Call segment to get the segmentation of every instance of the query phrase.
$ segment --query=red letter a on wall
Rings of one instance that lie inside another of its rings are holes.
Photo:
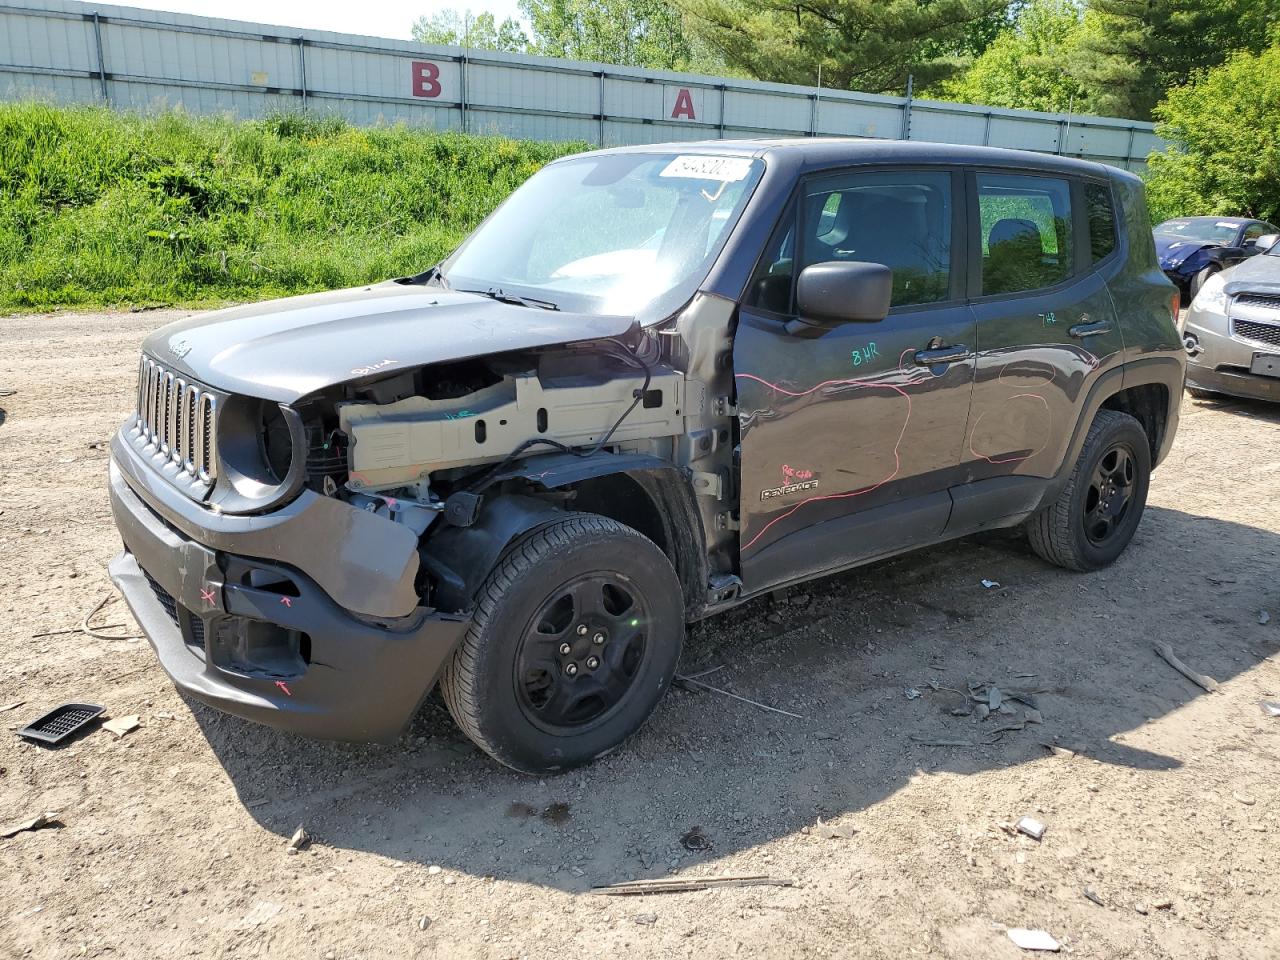
[[[691,95],[688,89],[682,88],[677,95],[672,113],[671,118],[675,119],[683,117],[692,120],[696,119]]]

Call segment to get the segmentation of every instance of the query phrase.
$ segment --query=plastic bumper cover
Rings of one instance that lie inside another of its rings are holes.
[[[467,620],[422,610],[406,618],[379,623],[356,617],[333,601],[316,583],[294,569],[214,551],[168,527],[113,471],[110,504],[126,549],[110,563],[109,571],[175,685],[193,698],[230,714],[300,734],[329,739],[393,741],[416,712],[467,628]]]

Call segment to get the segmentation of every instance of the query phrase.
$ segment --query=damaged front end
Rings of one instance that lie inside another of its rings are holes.
[[[395,736],[419,706],[461,637],[482,581],[512,540],[575,509],[607,514],[639,529],[667,551],[686,585],[686,608],[696,617],[707,603],[707,530],[719,512],[696,501],[731,502],[730,419],[714,408],[712,384],[697,376],[686,338],[674,322],[666,330],[632,327],[620,336],[413,366],[383,366],[283,403],[220,392],[148,358],[140,373],[138,413],[115,438],[111,482],[113,510],[126,547],[111,570],[171,677],[186,692],[231,713],[316,736],[384,740]],[[715,298],[699,298],[686,314],[717,313],[727,338],[728,308]],[[733,558],[723,551],[719,564],[729,573]],[[702,361],[715,378],[716,360]]]

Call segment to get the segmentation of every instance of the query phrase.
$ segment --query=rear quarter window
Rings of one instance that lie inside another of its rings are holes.
[[[1083,188],[1088,217],[1091,259],[1095,263],[1105,258],[1115,250],[1117,245],[1116,218],[1110,187],[1102,184],[1086,183]]]

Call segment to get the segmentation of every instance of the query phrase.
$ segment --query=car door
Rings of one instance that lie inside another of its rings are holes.
[[[1046,479],[1059,471],[1086,393],[1100,374],[1120,359],[1123,341],[1102,268],[1117,260],[1114,206],[1108,184],[1049,175],[995,171],[970,173],[970,287],[976,294],[971,303],[976,325],[976,374],[963,457],[966,485],[952,492],[956,502],[948,531],[960,532],[1034,505]]]
[[[962,175],[948,169],[848,171],[805,180],[765,251],[741,307],[733,354],[740,433],[740,551],[742,580],[748,592],[937,539],[950,511],[947,491],[959,467],[973,377],[973,317],[963,302]],[[833,261],[868,261],[889,266],[893,276],[892,306],[887,317],[873,322],[823,323],[800,315],[796,306],[796,277],[808,265]]]

